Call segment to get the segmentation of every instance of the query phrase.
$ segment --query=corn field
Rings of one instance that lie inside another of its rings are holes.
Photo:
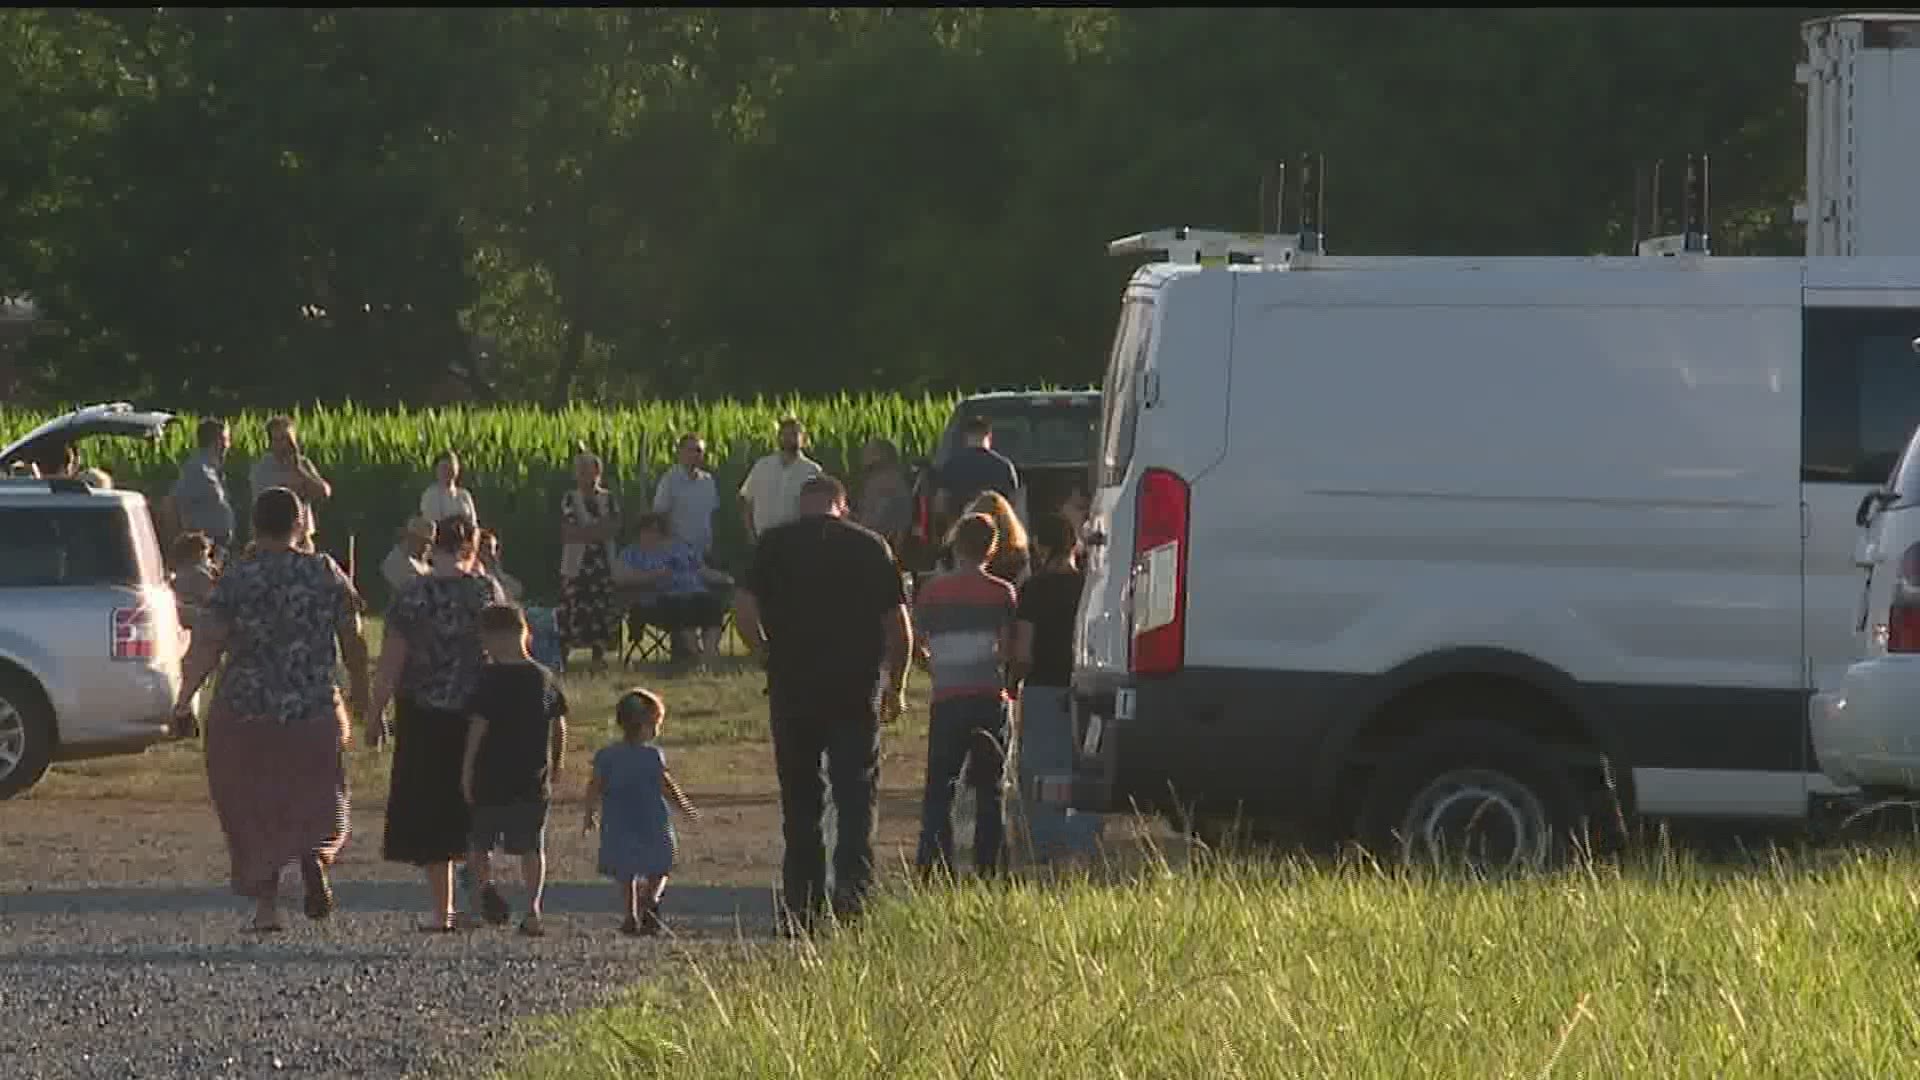
[[[450,447],[461,459],[464,485],[472,489],[483,525],[500,533],[505,566],[527,584],[531,599],[552,601],[557,595],[559,499],[572,482],[571,459],[579,441],[606,461],[608,483],[629,518],[650,504],[654,483],[673,463],[678,439],[689,431],[705,436],[722,498],[715,519],[717,561],[739,569],[747,546],[735,495],[754,459],[772,449],[778,419],[792,413],[809,428],[813,456],[830,472],[852,483],[860,449],[872,437],[890,438],[910,457],[929,452],[950,415],[952,398],[846,395],[812,400],[677,402],[610,408],[575,405],[559,411],[519,407],[370,411],[349,405],[294,413],[303,450],[335,488],[333,498],[318,508],[321,546],[345,560],[349,536],[356,540],[357,579],[371,601],[385,601],[377,566],[430,481],[434,457]],[[181,459],[191,451],[197,417],[181,416],[155,445],[124,438],[93,438],[80,444],[82,465],[109,471],[118,486],[158,496],[169,490]],[[229,417],[234,442],[227,470],[230,497],[244,520],[247,470],[266,450],[265,412]],[[47,415],[0,408],[0,444],[12,441],[46,419]]]

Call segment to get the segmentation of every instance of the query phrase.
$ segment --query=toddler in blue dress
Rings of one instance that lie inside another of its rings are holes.
[[[596,753],[586,798],[586,829],[600,828],[598,870],[620,885],[625,918],[620,930],[628,935],[651,936],[662,932],[659,907],[678,846],[670,815],[669,802],[695,821],[700,816],[665,766],[664,756],[655,743],[667,714],[663,700],[651,690],[635,688],[625,693],[616,704],[615,719],[623,738]]]

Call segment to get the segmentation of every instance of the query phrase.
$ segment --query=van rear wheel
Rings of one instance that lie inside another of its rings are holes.
[[[1546,868],[1565,860],[1579,815],[1577,798],[1567,772],[1524,736],[1488,731],[1428,735],[1410,742],[1379,769],[1367,791],[1358,830],[1363,841],[1375,852],[1413,864],[1453,866],[1491,874]]]
[[[35,686],[18,676],[0,669],[0,799],[9,798],[33,787],[43,776],[51,763],[53,744],[53,730],[51,716]]]

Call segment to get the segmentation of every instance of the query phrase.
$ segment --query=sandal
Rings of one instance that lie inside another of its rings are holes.
[[[537,914],[529,914],[520,923],[518,929],[520,934],[532,938],[538,938],[546,936],[541,917]]]
[[[305,889],[304,912],[308,918],[318,921],[326,918],[334,912],[336,904],[325,867],[318,859],[309,857],[301,860],[300,869]]]

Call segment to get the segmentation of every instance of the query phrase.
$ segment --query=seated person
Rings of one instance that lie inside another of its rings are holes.
[[[641,516],[635,523],[635,542],[622,550],[613,570],[614,584],[634,597],[634,606],[629,618],[668,630],[673,636],[676,656],[712,657],[717,654],[728,600],[714,589],[731,587],[731,578],[723,572],[703,567],[700,553],[692,545],[672,539],[668,517],[652,513]]]
[[[430,520],[417,516],[409,520],[397,536],[395,544],[382,561],[381,572],[392,595],[397,595],[408,582],[431,572],[428,560],[435,533],[435,524]]]

